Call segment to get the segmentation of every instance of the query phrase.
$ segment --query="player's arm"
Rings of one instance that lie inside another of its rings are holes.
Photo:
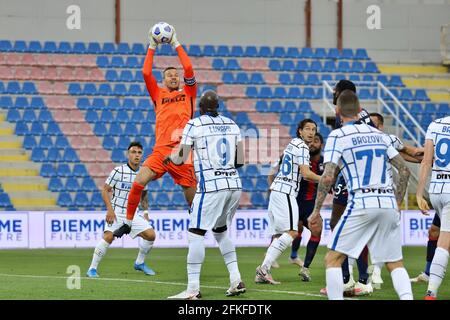
[[[236,149],[235,163],[234,164],[235,168],[239,168],[243,166],[244,164],[245,159],[244,158],[244,147],[242,141],[238,141],[240,142],[237,142]]]
[[[155,52],[157,44],[150,35],[150,44],[148,48],[143,67],[142,71],[144,80],[148,91],[153,101],[158,100],[159,88],[157,84],[157,81],[152,72],[153,63],[153,59]]]
[[[430,210],[428,203],[424,198],[424,194],[426,182],[431,170],[433,161],[434,149],[433,141],[429,139],[425,140],[424,157],[421,163],[419,173],[419,179],[416,194],[418,205],[423,214],[427,214],[428,210]]]
[[[398,206],[400,207],[406,192],[410,175],[410,171],[401,155],[397,154],[395,157],[390,160],[392,165],[396,168],[399,174],[399,178],[397,181],[395,190],[395,194]]]
[[[105,183],[102,190],[101,195],[102,193],[102,198],[104,202],[107,209],[106,221],[108,224],[112,224],[116,218],[115,215],[113,208],[112,209],[110,194],[112,190],[111,186]]]
[[[197,94],[197,85],[192,64],[187,54],[177,38],[175,28],[171,27],[174,29],[174,33],[172,37],[171,44],[176,50],[184,71],[185,90],[190,96],[195,98]]]
[[[273,164],[270,169],[270,170],[267,180],[268,178],[268,181],[269,189],[275,178],[279,170],[282,161],[282,157],[284,156],[281,155],[278,162]]]
[[[322,176],[318,175],[312,171],[311,170],[309,165],[300,165],[300,172],[301,174],[304,179],[309,181],[318,182],[320,181],[321,177]]]
[[[401,151],[401,153],[404,159],[409,162],[415,163],[419,163],[422,161],[424,153],[424,148],[414,147],[408,145],[404,145],[404,147]]]

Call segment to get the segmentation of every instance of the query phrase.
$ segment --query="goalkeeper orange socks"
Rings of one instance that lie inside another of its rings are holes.
[[[127,220],[132,221],[134,217],[137,208],[140,202],[142,190],[146,187],[136,182],[133,182],[132,187],[129,193],[127,207],[127,214],[126,216]]]

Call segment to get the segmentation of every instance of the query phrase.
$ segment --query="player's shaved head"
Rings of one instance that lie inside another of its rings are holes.
[[[342,117],[351,118],[357,116],[360,110],[360,106],[358,97],[357,97],[356,93],[351,90],[345,90],[343,91],[342,91],[337,100],[337,105],[339,112],[339,113]]]
[[[201,115],[207,114],[213,116],[218,116],[219,98],[216,92],[212,90],[207,90],[201,95],[199,104],[200,110]]]

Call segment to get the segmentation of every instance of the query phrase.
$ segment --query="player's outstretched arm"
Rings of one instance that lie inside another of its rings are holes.
[[[244,147],[242,141],[239,141],[236,147],[236,152],[235,161],[234,166],[235,164],[235,168],[239,168],[243,166],[244,166],[244,160],[245,162],[244,153]]]
[[[434,149],[433,141],[428,139],[425,142],[425,148],[424,157],[421,163],[419,173],[419,179],[416,194],[418,205],[423,214],[427,214],[428,210],[430,210],[429,206],[427,202],[424,198],[425,185],[431,170],[433,161]]]
[[[398,206],[400,207],[406,192],[410,175],[410,171],[401,155],[399,154],[392,158],[391,161],[392,165],[396,168],[399,174],[399,178],[396,183],[396,188],[395,193]]]
[[[153,59],[154,55],[157,45],[154,39],[152,38],[150,33],[149,37],[150,39],[150,43],[147,52],[142,71],[144,80],[146,84],[147,89],[153,101],[158,99],[159,88],[157,84],[157,81],[152,72],[153,63]]]
[[[176,50],[178,55],[184,71],[184,75],[185,89],[188,94],[192,97],[196,97],[197,93],[197,87],[196,83],[195,76],[192,64],[187,54],[177,38],[175,29],[172,25],[174,32],[171,42],[172,47]]]

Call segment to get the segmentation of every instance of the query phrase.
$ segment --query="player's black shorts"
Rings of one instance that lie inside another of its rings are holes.
[[[347,205],[348,197],[348,192],[345,180],[343,176],[341,176],[338,181],[334,187],[334,193],[333,204],[337,204],[345,206]]]
[[[297,198],[297,201],[299,209],[299,221],[302,221],[304,226],[308,228],[308,218],[311,214],[313,211],[315,203],[315,200],[298,200]]]
[[[436,213],[435,212],[434,218],[432,224],[440,228],[441,226],[441,221],[439,215]]]

